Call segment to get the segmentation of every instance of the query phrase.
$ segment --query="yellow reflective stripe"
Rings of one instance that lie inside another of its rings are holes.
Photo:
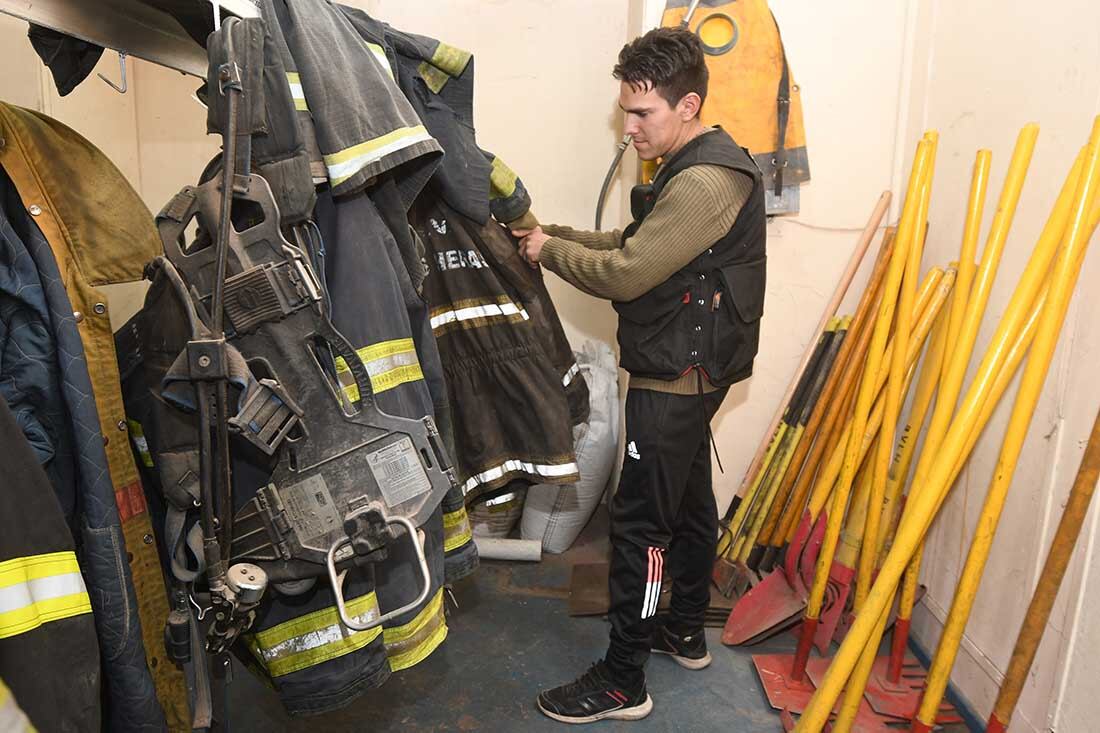
[[[347,180],[364,168],[388,155],[418,143],[434,140],[423,125],[418,125],[396,129],[382,136],[358,144],[332,154],[324,155],[323,159],[333,186]]]
[[[421,63],[418,67],[418,73],[433,93],[439,94],[450,78],[460,76],[472,58],[472,54],[444,43],[440,43],[435,50],[431,59]]]
[[[372,388],[375,393],[380,393],[405,383],[422,380],[424,376],[417,357],[414,341],[410,338],[382,342],[361,348],[356,352],[366,368],[371,379]],[[359,398],[359,392],[345,360],[341,357],[336,357],[337,374],[349,399],[356,402]]]
[[[9,688],[0,679],[0,731],[7,733],[35,733],[35,729],[30,723],[26,716],[19,707]]]
[[[471,53],[444,43],[439,43],[433,54],[430,63],[453,77],[457,77],[462,74],[472,57]]]
[[[512,197],[516,191],[517,174],[498,157],[494,157],[491,164],[490,181],[490,200]]]
[[[381,626],[364,631],[353,631],[340,622],[335,606],[313,612],[255,633],[250,640],[253,653],[264,665],[271,676],[280,676],[304,669],[347,654],[367,646],[383,632]],[[376,593],[370,592],[347,603],[347,612],[359,623],[379,617]]]
[[[154,468],[154,463],[148,445],[147,439],[144,435],[141,423],[132,419],[127,419],[130,436],[138,452],[144,466],[148,468]]]
[[[396,78],[387,56],[383,47],[377,44],[367,42],[366,45],[379,64],[383,66],[389,76],[396,81]]]
[[[472,539],[472,532],[467,513],[464,507],[460,507],[458,510],[443,514],[444,540],[444,552],[450,552],[464,545]]]
[[[309,110],[301,83],[299,74],[295,72],[286,72],[287,81],[290,87],[292,97],[295,105],[295,109],[301,111],[307,111]]]
[[[384,641],[390,666],[394,672],[414,666],[431,654],[447,636],[447,630],[443,608],[443,591],[441,587],[432,599],[417,615],[413,620],[406,624],[384,629]]]
[[[422,62],[418,67],[418,73],[430,90],[435,94],[439,94],[450,78],[445,72],[428,62]]]
[[[23,633],[49,622],[91,612],[91,605],[75,554],[72,550],[12,559],[0,564],[0,639]]]
[[[79,573],[80,569],[74,551],[61,551],[59,552],[22,557],[0,562],[0,589],[16,584],[47,577],[72,573]]]

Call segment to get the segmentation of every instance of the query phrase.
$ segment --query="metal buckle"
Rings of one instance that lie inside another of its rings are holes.
[[[258,386],[252,390],[237,415],[228,420],[229,425],[239,434],[267,455],[274,455],[277,448],[300,420],[303,412],[275,380],[264,378],[258,381]]]

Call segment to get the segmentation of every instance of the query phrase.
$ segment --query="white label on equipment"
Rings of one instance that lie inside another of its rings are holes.
[[[320,475],[314,475],[294,485],[282,490],[280,494],[288,520],[303,545],[316,541],[341,527],[340,517],[324,478]]]
[[[424,469],[414,445],[408,437],[404,437],[368,455],[368,463],[386,502],[391,507],[395,507],[419,495],[431,491],[431,482]]]

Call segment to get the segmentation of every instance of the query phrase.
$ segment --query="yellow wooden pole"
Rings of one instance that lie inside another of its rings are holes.
[[[877,656],[878,648],[877,644],[873,646],[868,645],[863,651],[845,689],[839,711],[831,729],[833,733],[850,733],[860,706],[863,700],[863,695]],[[880,615],[874,629],[874,638],[881,638],[884,633],[890,614],[889,604]]]
[[[895,538],[895,543],[884,563],[860,614],[856,618],[830,667],[799,721],[796,730],[820,733],[829,715],[866,644],[870,641],[881,613],[892,599],[900,577],[932,518],[929,513],[938,495],[967,435],[974,426],[979,406],[988,392],[1000,361],[998,353],[1004,345],[995,339],[952,427],[924,491],[914,492]],[[1038,133],[1037,125],[1029,125],[1020,133],[992,230],[1006,237]],[[997,335],[1006,343],[1022,321],[1024,311],[1033,298],[1019,298],[1014,295],[1007,308]]]
[[[871,505],[868,501],[870,497],[873,465],[862,465],[865,457],[873,454],[883,436],[880,431],[885,411],[885,395],[880,394],[869,418],[859,459],[860,465],[856,480],[856,491],[851,498],[848,509],[849,516],[846,521],[836,555],[836,563],[853,569],[864,541],[864,528]],[[907,393],[916,371],[916,362],[934,323],[942,323],[945,312],[943,307],[950,296],[954,281],[954,273],[952,269],[941,277],[937,277],[938,268],[932,268],[925,280],[937,283],[936,295],[926,307],[912,330],[905,374],[902,387],[902,396]]]
[[[878,536],[896,429],[903,398],[903,384],[906,380],[906,355],[896,350],[891,360],[885,400],[885,409],[880,429],[878,447],[874,455],[869,509],[864,528],[863,546],[868,549],[860,555],[857,581],[853,606],[856,612],[861,608],[869,589],[876,559],[874,548]],[[906,267],[898,302],[895,330],[895,341],[907,344],[909,324],[923,253],[934,174],[938,134],[930,130],[924,138],[928,145],[928,169],[923,181],[915,217],[910,223],[912,230],[907,235],[914,238],[907,252]]]
[[[979,237],[992,154],[987,150],[978,150],[974,164],[961,250],[955,298],[951,312],[946,338],[946,353],[955,354],[966,313],[975,270],[974,259]],[[920,564],[925,549],[922,541],[905,575],[899,608],[898,621],[895,625],[888,676],[891,681],[897,681],[900,676],[918,584]],[[943,422],[937,423],[935,435],[930,425],[929,436],[940,436],[954,410],[961,387],[961,380],[950,396],[942,389],[936,404]],[[943,359],[941,381],[946,381],[951,364],[949,359]],[[970,356],[969,350],[964,360],[968,363]],[[931,439],[934,444],[939,441],[939,437]]]
[[[986,733],[1004,733],[1011,719],[1047,624],[1054,603],[1076,544],[1100,475],[1100,412],[1095,420],[1065,507],[1023,622],[995,704],[986,726]]]
[[[804,461],[792,493],[792,500],[780,521],[776,531],[776,547],[790,542],[796,532],[820,461],[829,443],[836,440],[841,423],[850,410],[845,407],[862,371],[865,356],[873,329],[873,319],[881,293],[881,288],[893,249],[895,237],[895,227],[887,227],[871,274],[856,311],[849,334],[837,359],[838,365],[842,365],[830,379],[823,390],[822,399],[806,432],[818,436]],[[820,420],[820,426],[814,426],[814,419]]]
[[[917,310],[920,314],[913,324],[906,353],[907,365],[913,365],[919,356],[925,339],[952,290],[954,279],[953,271],[946,274],[937,267],[932,267],[926,275],[918,296]],[[823,471],[818,477],[809,504],[811,518],[816,519],[828,498],[840,475],[851,432],[852,418],[848,418],[840,439],[835,446]],[[874,381],[875,401],[867,420],[856,463],[857,469],[862,465],[871,443],[880,428],[884,412],[884,397],[882,390],[888,377],[888,372],[884,363]],[[893,339],[883,353],[883,362],[891,360],[894,352]]]
[[[941,378],[940,392],[913,480],[911,492],[922,490],[944,434],[951,420],[991,289],[1005,240],[998,236],[998,221],[1001,210],[999,206],[977,275],[976,283],[968,297],[967,307],[956,343],[952,344],[950,364]],[[1080,154],[1067,177],[1025,271],[1028,275],[1021,278],[1021,283],[1031,283],[1033,288],[1038,288],[1055,254],[1068,220],[1083,162]],[[908,635],[924,549],[923,541],[911,559],[903,587],[887,676],[892,682],[899,679]],[[1030,296],[1020,295],[1034,299],[1034,289]],[[1004,235],[1008,229],[1000,229]]]
[[[948,351],[953,350],[958,339],[974,279],[976,268],[976,253],[987,192],[992,153],[988,150],[982,149],[977,152],[973,168],[970,193],[968,202],[956,282],[955,297],[950,315],[946,341]],[[944,361],[944,371],[948,364]]]
[[[947,684],[976,595],[1032,416],[1039,399],[1092,232],[1088,225],[1091,206],[1100,175],[1100,117],[1097,117],[1090,140],[1088,158],[1078,189],[1072,219],[1063,249],[1055,266],[1050,293],[1044,306],[1006,431],[1002,447],[975,533],[928,678],[927,686],[913,730],[930,730]]]
[[[908,476],[920,432],[936,392],[945,355],[948,330],[949,305],[936,321],[929,348],[921,365],[921,370],[913,403],[907,422],[896,442],[895,459],[891,465],[883,511],[884,521],[880,529],[875,547],[876,567],[880,565],[888,539],[892,534],[900,517],[900,498]],[[950,296],[952,306],[959,296],[957,276],[955,287]],[[953,273],[953,269],[949,267],[947,274]]]
[[[741,524],[731,524],[732,546],[724,555],[736,561],[744,562],[752,548],[756,535],[770,508],[788,465],[797,440],[802,434],[799,417],[811,386],[807,383],[799,387],[783,418],[784,431],[778,446],[770,457],[753,498],[754,505],[746,514]],[[811,368],[817,368],[827,349],[828,339],[833,337],[846,317],[831,317],[820,337],[816,352],[817,360],[811,363]],[[806,370],[803,378],[812,381],[814,375]]]
[[[873,636],[875,643],[866,645],[846,686],[840,712],[833,724],[832,731],[847,731],[859,706],[859,700],[865,688],[879,648],[878,640],[883,635],[892,603],[888,603]],[[1008,352],[1006,361],[999,373],[989,397],[982,407],[980,423],[986,422],[1013,378],[1031,344],[1047,292],[1045,287],[1033,307],[1028,321]],[[961,458],[957,462],[948,483],[953,483],[980,434],[981,430],[975,430],[969,437]]]
[[[827,585],[828,575],[839,538],[843,516],[856,470],[860,445],[874,393],[875,377],[878,373],[887,341],[912,235],[905,237],[899,232],[894,253],[889,266],[870,348],[868,362],[858,393],[851,431],[841,472],[840,482],[833,492],[833,511],[829,516],[818,558],[815,576],[808,602],[791,676],[799,680],[803,678],[806,663],[818,623]],[[922,140],[917,149],[902,215],[903,221],[902,228],[906,228],[905,219],[909,218],[908,229],[912,233],[912,220],[916,215],[917,202],[928,165],[928,143]]]

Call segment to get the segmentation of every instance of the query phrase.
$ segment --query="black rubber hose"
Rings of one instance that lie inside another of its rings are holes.
[[[632,139],[632,135],[624,135],[623,139],[616,147],[616,153],[605,177],[598,198],[595,216],[595,230],[599,231],[601,228],[602,217],[606,195],[626,149]]]

